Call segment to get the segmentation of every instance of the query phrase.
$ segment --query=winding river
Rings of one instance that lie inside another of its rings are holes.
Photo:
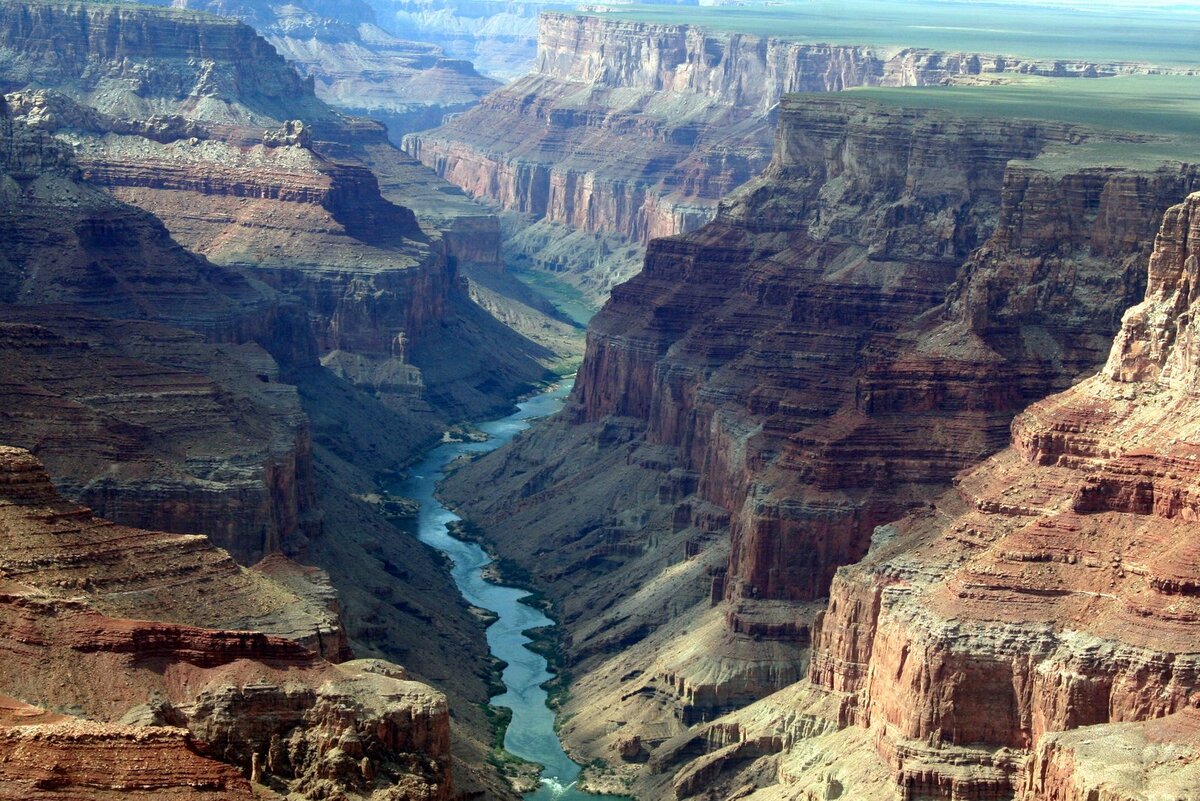
[[[493,451],[530,426],[530,421],[557,412],[572,387],[569,381],[519,404],[517,412],[507,417],[481,424],[477,427],[491,437],[487,442],[446,443],[429,452],[397,489],[404,496],[419,501],[418,536],[421,541],[448,555],[452,561],[452,577],[465,599],[474,606],[495,612],[499,618],[485,632],[491,652],[507,664],[502,677],[507,691],[491,699],[494,705],[511,709],[513,714],[505,739],[505,748],[517,756],[543,765],[542,787],[526,799],[570,801],[599,798],[574,788],[581,768],[566,755],[554,729],[554,714],[547,704],[547,692],[540,686],[551,678],[545,658],[524,647],[531,640],[522,633],[528,629],[554,625],[554,621],[520,600],[530,594],[526,591],[485,581],[481,570],[492,561],[480,546],[451,537],[446,525],[461,518],[443,506],[435,496],[436,485],[443,476],[443,467],[463,454]]]

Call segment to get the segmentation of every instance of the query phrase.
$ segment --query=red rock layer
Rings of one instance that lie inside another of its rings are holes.
[[[45,470],[27,451],[0,447],[0,540],[8,545],[0,555],[0,685],[6,694],[48,709],[69,710],[100,723],[133,724],[124,728],[30,718],[25,706],[0,715],[1,793],[61,791],[66,799],[73,788],[93,786],[96,792],[159,788],[167,798],[188,788],[236,793],[250,789],[242,777],[314,799],[341,792],[392,794],[439,801],[449,797],[449,716],[445,698],[388,663],[369,661],[333,665],[305,645],[317,646],[338,659],[347,651],[335,615],[320,606],[329,596],[318,587],[308,598],[295,593],[300,577],[293,572],[286,584],[238,566],[203,539],[116,527],[60,499],[51,487]],[[236,766],[241,775],[210,762],[213,758]],[[287,636],[245,629],[251,623]],[[47,777],[27,766],[38,760]],[[40,723],[27,731],[12,727]]]
[[[748,35],[710,32],[687,25],[659,25],[547,11],[539,17],[538,56],[531,74],[485,97],[476,108],[448,119],[440,128],[407,136],[405,149],[465,191],[542,222],[562,224],[590,233],[614,233],[634,243],[693,230],[715,217],[719,199],[760,172],[770,159],[775,106],[787,92],[830,92],[858,86],[924,86],[981,74],[1022,73],[1091,77],[1146,69],[1137,65],[1027,61],[1018,58],[912,50],[882,53],[867,47],[816,45]],[[605,292],[628,275],[595,277]]]
[[[839,571],[815,644],[810,676],[816,685],[846,696],[850,721],[874,731],[878,752],[900,778],[909,777],[915,792],[955,798],[983,790],[955,772],[951,759],[979,762],[990,749],[1008,749],[991,795],[1035,799],[1090,797],[1125,798],[1172,787],[1173,770],[1134,764],[1132,775],[1086,749],[1097,737],[1118,750],[1151,736],[1180,753],[1179,771],[1195,763],[1195,710],[1200,707],[1200,654],[1195,643],[1200,619],[1200,568],[1190,531],[1195,516],[1187,489],[1193,481],[1195,358],[1191,345],[1200,195],[1168,211],[1156,242],[1145,301],[1128,313],[1103,373],[1024,411],[1013,423],[1012,447],[967,474],[934,508],[896,523],[897,537],[859,565]],[[1052,735],[1079,728],[1078,738]],[[1161,720],[1149,728],[1129,724]],[[920,762],[919,776],[906,765]]]
[[[277,556],[265,563],[266,571],[243,569],[204,536],[169,534],[119,526],[92,515],[92,510],[61,500],[42,464],[26,451],[0,445],[0,528],[6,536],[0,547],[0,572],[8,579],[49,592],[84,592],[91,606],[112,615],[133,616],[151,609],[157,619],[212,627],[260,631],[292,639],[334,661],[346,660],[350,652],[331,591],[319,571],[288,584],[303,590],[307,596],[302,599],[269,576],[289,574],[285,559]]]
[[[0,800],[13,801],[40,799],[47,801],[67,801],[125,799],[142,795],[159,799],[199,799],[248,801],[256,797],[248,780],[235,768],[200,755],[195,740],[183,730],[161,727],[141,728],[77,721],[41,725],[0,726]]]

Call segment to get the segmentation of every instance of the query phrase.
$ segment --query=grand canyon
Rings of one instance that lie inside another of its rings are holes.
[[[483,0],[0,0],[0,783],[0,799],[256,799],[733,801],[1200,801],[1200,322],[1200,6],[1181,4],[860,0],[572,5]]]

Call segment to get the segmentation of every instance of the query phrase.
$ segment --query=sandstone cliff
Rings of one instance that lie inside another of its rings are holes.
[[[656,782],[683,769],[696,754],[698,738],[732,748],[717,771],[779,751],[766,725],[758,729],[765,743],[693,727],[804,678],[810,641],[830,628],[813,626],[838,567],[858,561],[887,530],[878,527],[935,498],[958,472],[1005,446],[1013,415],[1102,363],[1123,308],[1144,292],[1144,263],[1163,211],[1197,185],[1195,169],[1173,163],[1140,169],[1041,166],[1035,155],[1097,134],[1068,125],[958,117],[934,111],[883,108],[864,101],[806,96],[781,104],[776,155],[767,171],[724,202],[717,220],[694,233],[652,242],[643,272],[616,291],[589,331],[588,351],[567,412],[541,430],[459,471],[446,491],[493,534],[506,554],[527,564],[549,587],[567,627],[576,692],[564,708],[563,734],[581,759],[626,757],[648,796],[671,788]],[[696,793],[714,776],[698,766],[679,794]],[[821,729],[836,710],[794,722],[799,731]],[[485,485],[501,491],[482,499],[471,488]]]
[[[790,701],[812,716],[808,731],[763,749],[772,756],[771,793],[786,796],[835,783],[853,797],[864,792],[863,777],[883,775],[901,797],[1037,799],[1195,797],[1200,755],[1200,656],[1196,643],[1196,562],[1191,537],[1190,481],[1196,363],[1191,343],[1200,195],[1193,195],[1166,213],[1150,263],[1145,300],[1128,312],[1101,373],[1024,411],[1013,422],[1010,447],[957,479],[955,487],[928,508],[885,527],[865,561],[839,571],[815,633],[809,681],[790,690]],[[714,725],[742,743],[756,739],[767,718],[764,702]],[[739,769],[710,748],[709,773],[734,782]],[[827,762],[815,770],[796,755],[832,746]],[[853,755],[833,744],[849,735],[865,746]]]
[[[693,230],[713,218],[720,198],[761,171],[771,158],[774,111],[783,92],[830,92],[858,86],[922,86],[989,75],[1020,74],[1093,77],[1145,69],[1136,65],[1038,61],[1000,56],[801,43],[784,39],[706,31],[696,26],[648,24],[590,16],[545,12],[539,18],[538,55],[530,74],[484,98],[478,107],[448,120],[441,128],[407,137],[405,148],[452,183],[536,222],[535,231],[518,243],[536,263],[567,273],[599,297],[640,267],[640,258],[621,253],[623,243],[646,244],[650,239]],[[584,233],[574,244],[587,250],[571,255],[548,246],[536,232],[558,226]]]
[[[23,703],[6,702],[0,723],[1,784],[6,797],[61,798],[90,786],[108,797],[133,787],[161,789],[163,796],[251,797],[248,780],[309,799],[347,792],[365,796],[446,799],[450,792],[449,716],[444,696],[407,678],[398,666],[373,661],[332,664],[348,655],[330,591],[317,572],[287,565],[277,558],[256,571],[240,567],[203,537],[166,534],[115,526],[58,497],[43,466],[26,451],[0,446],[0,528],[5,546],[0,554],[3,687]],[[84,718],[86,722],[38,713],[30,704]]]
[[[188,0],[170,5],[232,17],[251,25],[286,59],[311,80],[318,98],[344,111],[367,116],[387,124],[389,136],[398,143],[404,134],[440,125],[444,116],[470,108],[500,83],[477,73],[469,61],[447,57],[438,46],[423,39],[408,41],[394,37],[378,26],[374,11],[366,2],[268,2],[264,0]]]
[[[455,268],[461,260],[497,261],[497,230],[479,222],[479,210],[458,210],[429,221],[455,231],[448,239],[418,222],[411,209],[382,198],[376,178],[363,161],[383,165],[403,157],[385,144],[381,125],[340,115],[316,97],[311,86],[246,25],[197,12],[104,5],[25,4],[11,0],[0,17],[5,63],[0,82],[15,88],[34,83],[54,91],[25,92],[10,98],[17,115],[72,145],[86,179],[155,214],[184,246],[261,280],[308,307],[322,359],[344,378],[373,392],[388,395],[417,432],[444,420],[475,416],[504,407],[510,397],[542,378],[559,354],[516,335],[472,302]],[[51,58],[42,38],[51,30],[70,44],[71,59]],[[436,196],[441,189],[411,181],[408,189]],[[458,349],[460,358],[447,361],[445,348]],[[481,229],[485,245],[469,247]]]

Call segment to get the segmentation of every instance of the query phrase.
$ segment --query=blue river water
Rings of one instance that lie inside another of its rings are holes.
[[[554,621],[520,600],[530,595],[524,590],[495,584],[483,579],[482,570],[492,561],[480,546],[451,537],[447,525],[461,519],[438,501],[434,494],[445,465],[464,454],[493,451],[530,426],[530,421],[557,412],[572,387],[569,381],[519,404],[517,412],[507,417],[481,424],[477,427],[491,437],[487,442],[446,443],[430,451],[422,462],[412,468],[408,478],[397,487],[400,494],[420,502],[417,530],[419,539],[447,555],[452,562],[452,577],[465,599],[474,606],[495,612],[499,619],[487,629],[486,638],[492,653],[507,664],[502,676],[507,691],[491,699],[494,705],[511,709],[513,714],[505,739],[505,749],[518,756],[544,766],[541,789],[525,797],[537,801],[579,801],[600,798],[574,788],[581,768],[566,755],[554,729],[554,713],[547,705],[547,692],[540,686],[551,678],[545,658],[524,647],[531,640],[521,633],[532,628],[554,625]]]

